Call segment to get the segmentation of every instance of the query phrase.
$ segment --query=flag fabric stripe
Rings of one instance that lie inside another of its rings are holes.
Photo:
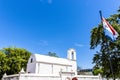
[[[119,36],[117,32],[109,23],[109,22],[106,21],[105,18],[102,18],[103,26],[105,33],[106,36],[113,41],[115,41],[118,36]]]
[[[115,31],[109,23],[107,22],[108,27],[110,28],[113,34],[114,35],[115,35]]]
[[[111,25],[103,18],[103,19],[106,23],[112,32],[114,36],[115,35],[115,31]]]

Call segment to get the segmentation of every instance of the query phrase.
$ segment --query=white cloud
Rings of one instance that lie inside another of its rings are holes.
[[[75,43],[75,46],[79,47],[83,47],[84,45],[83,44]]]

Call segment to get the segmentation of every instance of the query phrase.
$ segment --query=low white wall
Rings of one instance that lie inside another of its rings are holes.
[[[16,75],[7,75],[9,76],[5,75],[3,76],[2,80],[19,80],[19,74],[14,74]]]
[[[77,76],[78,80],[102,80],[100,75],[96,76],[88,75],[77,75],[76,78]]]
[[[38,74],[18,74],[14,75],[10,75],[6,76],[8,75],[4,76],[3,76],[2,80],[61,80],[60,76],[51,75],[47,76]]]
[[[41,76],[43,75],[31,74],[22,74],[21,73],[20,78],[19,80],[60,80],[62,79],[58,76],[51,75],[49,76],[43,76],[45,75]]]
[[[16,74],[16,75],[3,76],[2,80],[66,80],[66,77],[65,76],[62,76],[60,77],[60,76],[56,76],[56,75],[49,75],[50,76],[40,75],[40,74]],[[78,80],[102,80],[100,77],[100,76],[92,76],[92,75],[91,76],[88,76],[88,75],[77,75],[77,76],[74,76],[78,78]],[[70,77],[71,78],[71,77]],[[72,80],[72,79],[71,80]]]

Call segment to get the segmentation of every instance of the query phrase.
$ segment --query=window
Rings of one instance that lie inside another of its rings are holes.
[[[30,63],[34,62],[33,61],[33,58],[31,58]]]

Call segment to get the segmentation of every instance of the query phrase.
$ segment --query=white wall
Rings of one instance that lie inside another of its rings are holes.
[[[60,66],[58,65],[53,65],[53,74],[59,75],[60,70]]]
[[[54,74],[59,75],[61,71],[64,72],[69,72],[70,71],[72,66],[70,67],[71,66],[59,65],[53,65],[53,74],[56,75]]]
[[[45,75],[43,74],[48,75],[52,74],[52,64],[39,63],[35,64],[37,65],[36,72],[37,70],[37,74],[42,74]]]
[[[35,73],[36,72],[35,68],[36,70],[36,63],[31,63],[27,64],[27,73]]]
[[[59,75],[60,70],[61,71],[66,72],[72,72],[70,71],[76,72],[76,63],[73,61],[70,62],[74,65],[73,66],[61,65],[54,64],[44,63],[31,63],[27,64],[27,73],[32,73],[39,74],[43,74],[44,76],[44,74],[48,75],[53,74]]]
[[[60,71],[67,72],[68,71],[69,73],[72,69],[72,66],[60,65],[55,64],[41,63],[36,63],[36,74],[41,74],[45,75],[43,74],[47,75],[51,75],[51,74],[55,75],[59,75]]]
[[[72,69],[74,73],[75,71],[75,75],[77,75],[77,65],[76,61],[71,61],[72,65]]]

